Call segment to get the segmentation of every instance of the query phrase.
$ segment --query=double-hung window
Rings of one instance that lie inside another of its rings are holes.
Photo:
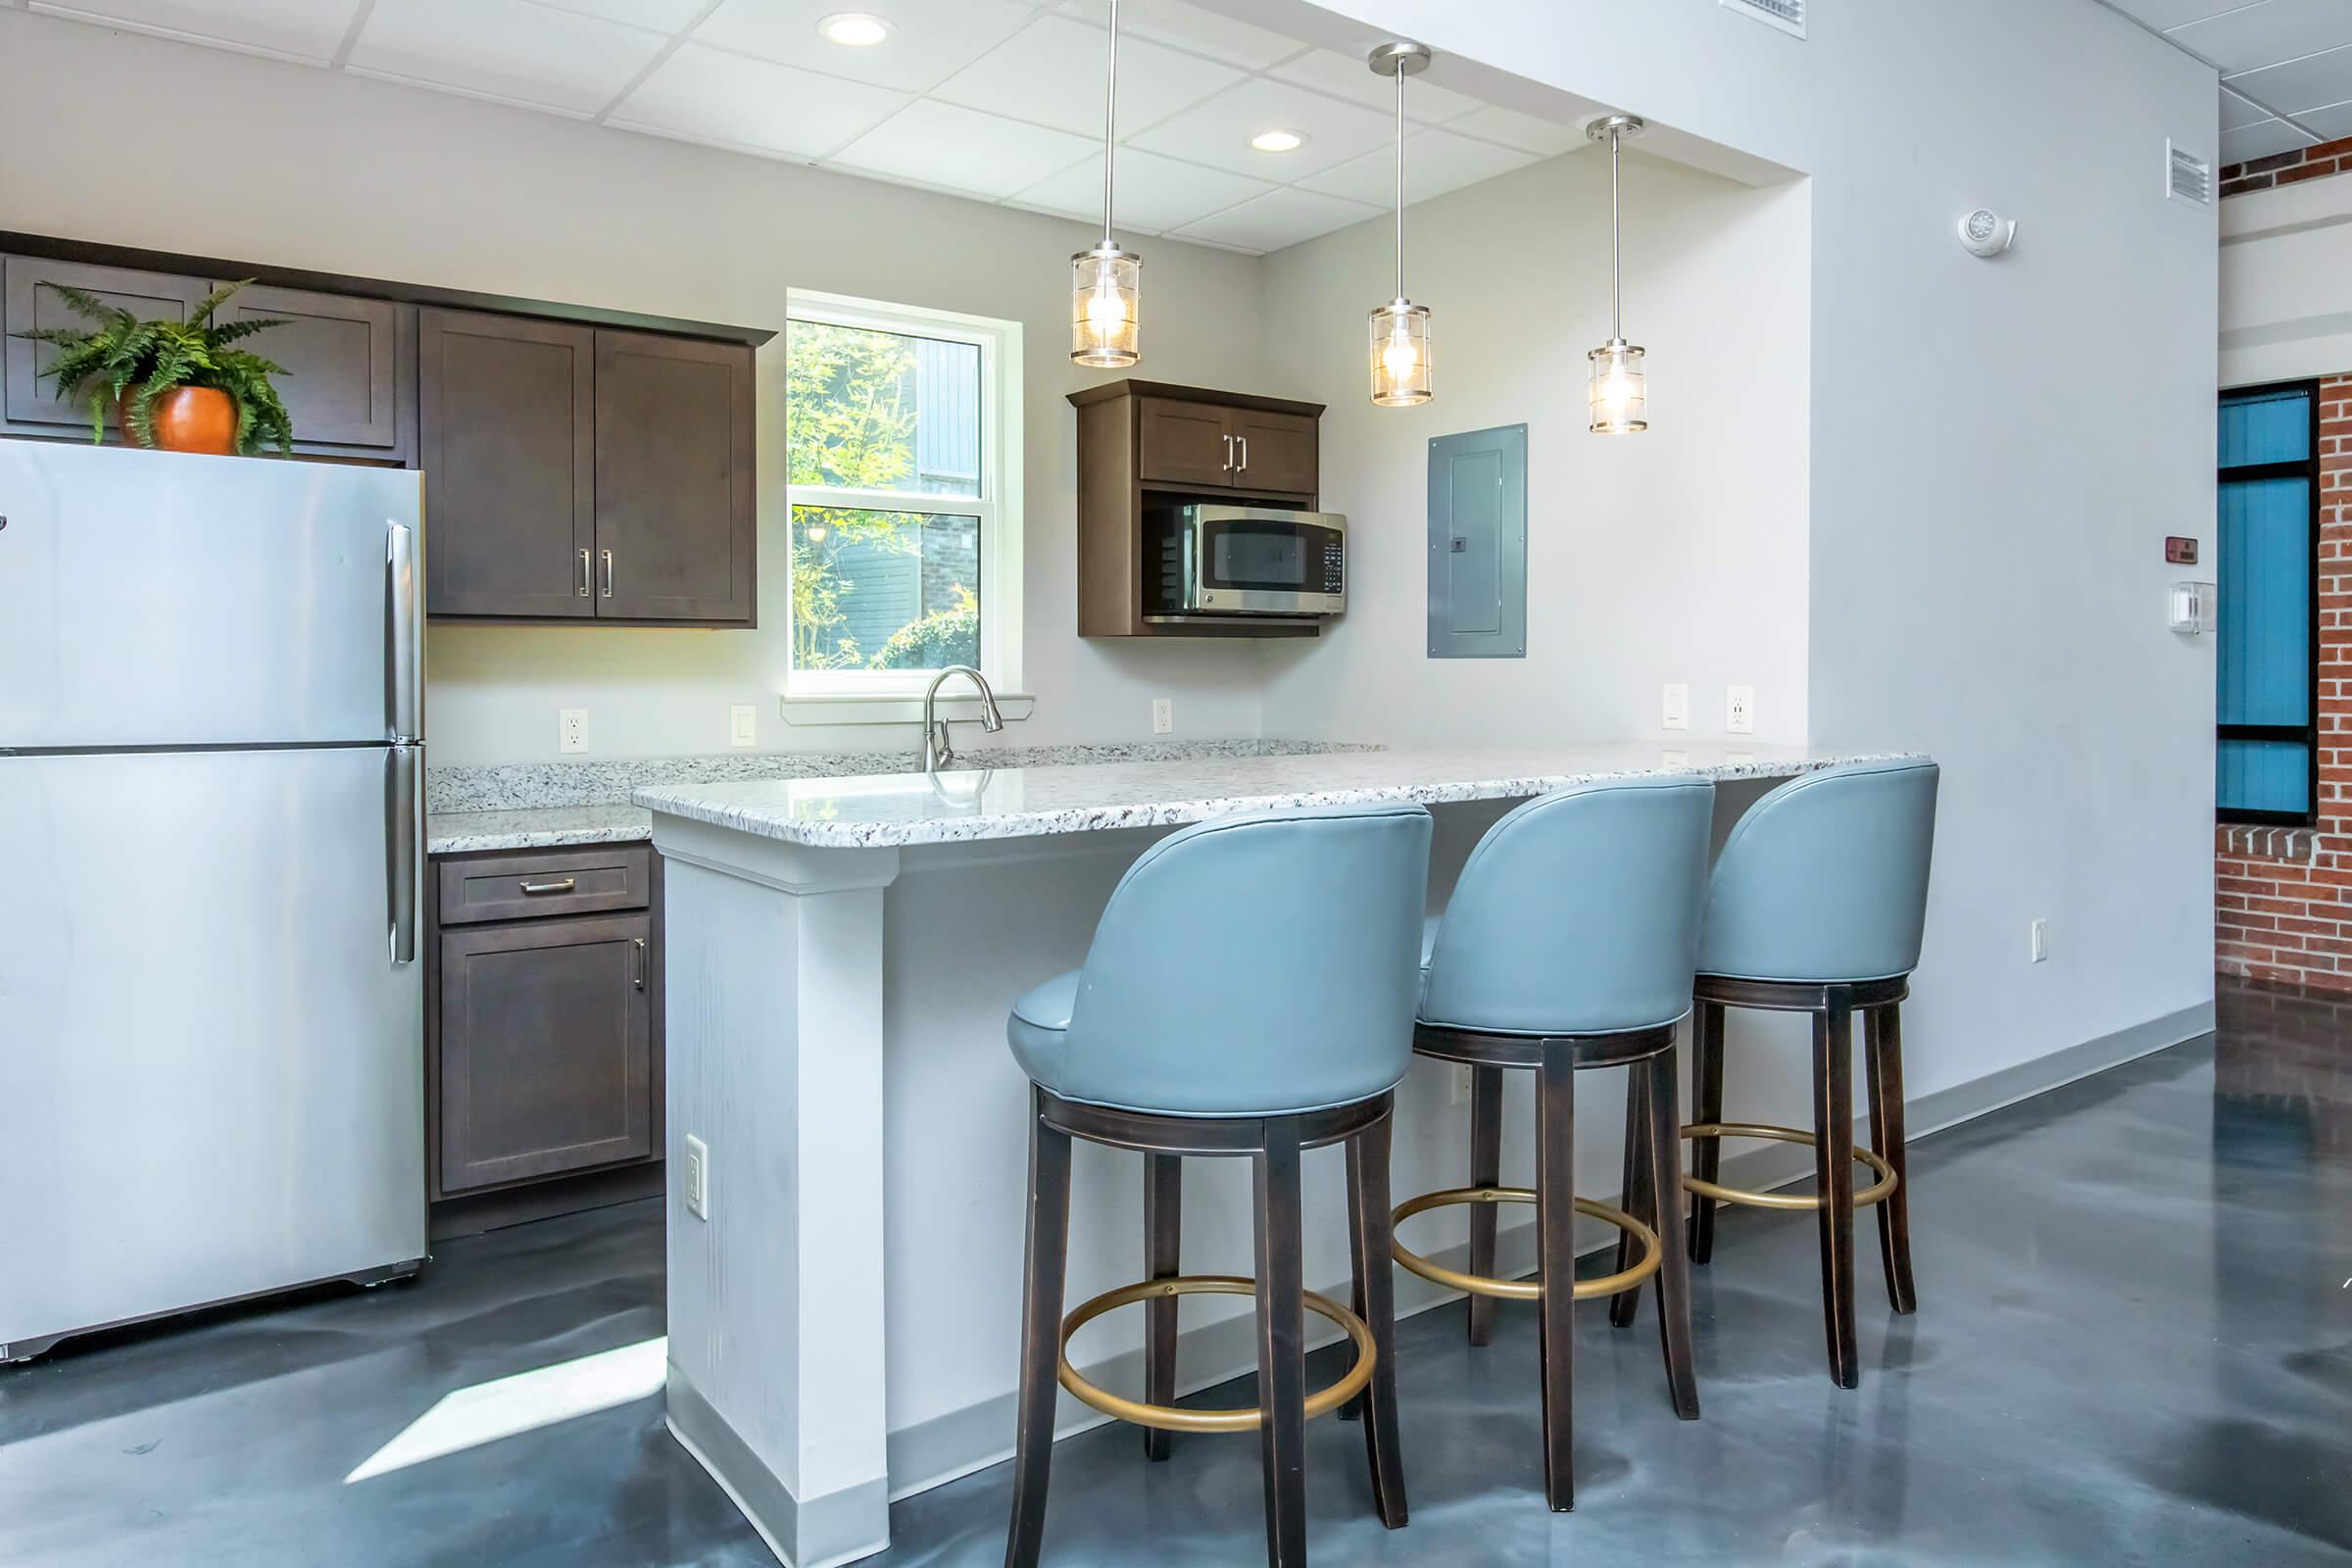
[[[2314,820],[2316,796],[2317,608],[2315,589],[2320,477],[2317,386],[2301,383],[2224,393],[2219,415],[2217,798],[2218,816],[2229,821],[2303,824]]]
[[[1012,322],[796,291],[789,295],[786,351],[790,612],[788,702],[903,701],[949,664],[974,664],[1003,692],[1020,688],[1021,569],[1019,456],[1020,327]]]

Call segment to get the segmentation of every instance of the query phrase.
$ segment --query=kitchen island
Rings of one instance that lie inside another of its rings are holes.
[[[667,868],[668,1423],[786,1561],[804,1568],[855,1560],[888,1544],[887,1501],[1003,1457],[1010,1448],[1022,1248],[1027,1085],[1003,1044],[1006,1008],[1029,985],[1078,964],[1116,879],[1147,846],[1178,825],[1258,808],[1408,800],[1440,808],[1429,889],[1436,908],[1479,835],[1510,803],[1579,782],[1666,772],[1725,782],[1717,834],[1769,781],[1884,753],[1697,744],[1620,743],[1482,750],[1396,750],[654,786],[636,790]],[[1078,1152],[1067,1299],[1076,1300],[1143,1274],[1140,1161],[1102,1149]],[[1456,1184],[1467,1157],[1467,1119],[1424,1062],[1398,1096],[1396,1191]],[[1248,1171],[1203,1159],[1186,1170],[1187,1267],[1249,1273]],[[1336,1154],[1308,1157],[1304,1235],[1309,1288],[1345,1290],[1348,1268]],[[1203,1303],[1179,1343],[1184,1388],[1219,1380],[1250,1364],[1247,1303]],[[1073,1358],[1096,1379],[1133,1387],[1141,1325],[1114,1319],[1091,1330]],[[1580,1127],[1581,1191],[1616,1189],[1617,1112],[1594,1097],[1591,1137]],[[1437,1298],[1401,1282],[1400,1311]],[[1063,1431],[1096,1418],[1065,1398]]]

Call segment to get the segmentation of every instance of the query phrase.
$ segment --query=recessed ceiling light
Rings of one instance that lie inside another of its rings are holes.
[[[1256,134],[1251,139],[1250,145],[1257,150],[1272,153],[1283,153],[1297,150],[1304,144],[1306,137],[1301,133],[1285,129],[1270,129]]]
[[[831,42],[850,47],[868,47],[882,43],[892,31],[891,24],[881,18],[864,13],[842,13],[824,17],[817,25],[820,35]]]

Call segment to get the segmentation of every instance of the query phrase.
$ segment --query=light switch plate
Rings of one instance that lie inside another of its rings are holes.
[[[2046,961],[2049,956],[2049,922],[2044,918],[2037,918],[2031,921],[2030,936],[2030,946],[2031,961],[2037,963]]]
[[[732,705],[730,709],[730,746],[734,748],[751,748],[757,745],[757,708],[753,705]]]
[[[709,1221],[709,1159],[707,1146],[696,1136],[688,1135],[685,1140],[685,1157],[684,1194],[687,1210],[693,1217]]]
[[[1668,683],[1663,686],[1661,723],[1662,727],[1669,730],[1688,730],[1690,722],[1690,689],[1687,683]]]
[[[562,709],[559,714],[559,751],[565,754],[584,753],[588,750],[588,710],[584,709]]]

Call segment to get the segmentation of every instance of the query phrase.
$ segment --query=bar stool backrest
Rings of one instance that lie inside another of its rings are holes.
[[[1689,1011],[1712,823],[1714,787],[1704,779],[1661,775],[1578,786],[1527,802],[1502,817],[1484,836],[1463,868],[1432,948],[1419,1016],[1426,1022],[1476,1031],[1565,1036],[1613,1033],[1670,1024]]]
[[[1111,894],[1079,978],[1068,1048],[1088,1080],[1118,1084],[1117,1102],[1153,1104],[1178,1113],[1240,1115],[1346,1104],[1395,1087],[1410,1060],[1415,970],[1433,824],[1417,804],[1378,804],[1251,812],[1196,824],[1154,845],[1131,867]]]
[[[1840,765],[1801,775],[1770,792],[1740,818],[1724,846],[1710,884],[1699,958],[1699,972],[1727,977],[1805,983],[1838,983],[1903,976],[1917,967],[1922,943],[1939,771],[1935,762],[1914,759]]]

